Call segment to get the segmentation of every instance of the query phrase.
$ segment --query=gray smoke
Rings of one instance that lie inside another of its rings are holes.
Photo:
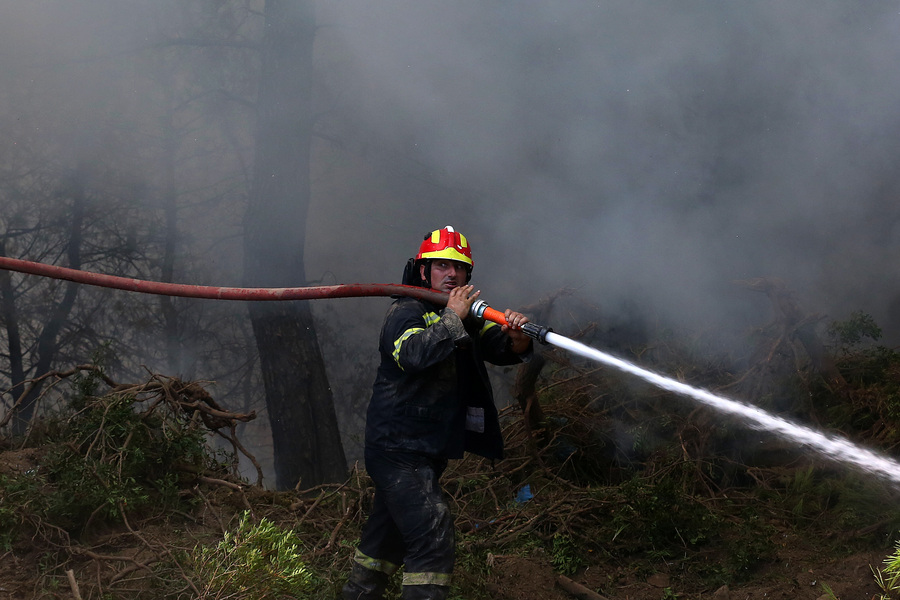
[[[900,342],[900,298],[895,257],[900,249],[900,172],[895,165],[900,143],[900,16],[895,2],[781,0],[571,1],[326,0],[318,3],[317,96],[321,110],[307,242],[307,275],[324,283],[395,282],[426,232],[450,223],[469,237],[475,251],[475,282],[492,306],[517,308],[568,286],[612,315],[624,306],[646,317],[731,335],[770,319],[772,309],[764,296],[732,285],[734,279],[781,277],[806,309],[840,320],[856,309],[873,314],[891,345]],[[165,50],[215,67],[203,82],[179,73],[163,78],[171,66],[158,52],[160,40],[231,34],[239,41],[254,40],[261,28],[261,0],[206,2],[179,0],[0,0],[0,157],[14,156],[26,141],[48,154],[44,163],[74,164],[88,152],[111,151],[134,168],[135,188],[156,196],[161,175],[159,152],[139,146],[159,143],[159,111],[170,85],[231,85],[222,96],[203,95],[228,127],[183,139],[178,183],[189,193],[181,213],[184,236],[207,250],[179,280],[232,286],[240,280],[240,236],[247,167],[251,164],[252,112],[236,98],[252,101],[254,54],[244,49]],[[375,360],[376,335],[388,300],[339,300],[316,309],[327,325],[326,354],[335,371],[356,370],[354,387],[335,394],[364,403]],[[213,205],[202,194],[223,180],[229,183]],[[174,104],[198,101],[182,88],[171,98]],[[138,147],[122,151],[118,145],[131,136]],[[131,226],[140,231],[144,213]]]
[[[364,128],[440,184],[441,189],[376,201],[368,210],[370,239],[393,239],[401,249],[379,255],[385,278],[396,274],[425,231],[450,223],[469,235],[476,252],[476,278],[493,304],[525,304],[560,287],[573,286],[607,307],[634,300],[651,312],[690,326],[765,320],[770,310],[765,296],[732,288],[733,279],[782,277],[806,309],[840,319],[853,310],[871,312],[894,344],[899,323],[895,259],[900,242],[897,157],[900,89],[900,15],[894,3],[820,2],[483,2],[469,3],[344,0],[321,5],[320,21],[331,26],[323,35],[345,49],[335,71],[353,82],[345,99]],[[363,202],[368,196],[359,189],[329,201]]]

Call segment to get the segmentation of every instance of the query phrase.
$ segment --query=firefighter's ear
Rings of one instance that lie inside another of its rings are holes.
[[[430,279],[431,263],[431,259],[426,261],[420,262],[419,268],[419,272],[420,280],[419,285],[426,288],[431,286]]]

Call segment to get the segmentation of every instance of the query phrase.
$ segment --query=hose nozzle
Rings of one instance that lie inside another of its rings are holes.
[[[477,299],[473,303],[470,309],[470,313],[477,318],[482,318],[501,325],[509,325],[503,312],[490,308],[487,302],[481,299]],[[547,333],[552,332],[551,328],[538,325],[534,323],[527,322],[518,329],[533,339],[545,344]]]

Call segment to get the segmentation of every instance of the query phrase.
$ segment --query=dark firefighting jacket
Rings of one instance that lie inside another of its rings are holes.
[[[465,450],[493,459],[502,458],[503,444],[498,417],[484,361],[501,366],[520,363],[524,358],[510,350],[510,340],[498,325],[469,317],[464,322],[450,309],[436,307],[425,301],[406,297],[395,300],[385,317],[379,344],[381,359],[367,413],[366,446],[374,449],[411,451],[441,458],[460,458]]]

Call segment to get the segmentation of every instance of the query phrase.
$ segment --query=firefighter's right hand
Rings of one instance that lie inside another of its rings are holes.
[[[473,293],[474,286],[470,285],[465,285],[452,289],[449,293],[449,298],[447,303],[447,307],[455,312],[459,316],[461,320],[466,318],[469,314],[472,304],[480,295],[480,290]]]

